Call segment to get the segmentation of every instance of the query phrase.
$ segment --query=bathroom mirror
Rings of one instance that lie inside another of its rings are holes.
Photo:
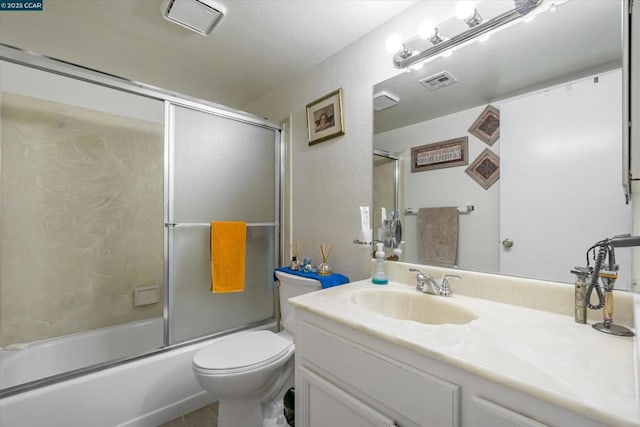
[[[631,207],[626,202],[622,179],[623,113],[623,60],[622,1],[586,1],[563,2],[528,22],[522,21],[491,35],[488,40],[475,41],[426,62],[421,68],[399,74],[374,86],[374,97],[386,92],[399,99],[398,104],[374,113],[373,150],[384,150],[397,156],[401,165],[399,197],[404,230],[403,261],[425,263],[418,254],[419,227],[417,214],[421,208],[457,207],[459,212],[456,266],[464,269],[572,283],[574,278],[570,271],[574,266],[586,266],[585,251],[596,242],[607,237],[631,232]],[[468,138],[466,164],[412,172],[412,148],[448,141],[457,138]],[[472,127],[489,105],[499,112],[499,138],[495,141],[479,138]],[[616,286],[620,289],[631,289],[631,249],[616,249],[616,259],[621,268]],[[496,182],[485,181],[496,167],[500,176]],[[451,26],[449,20],[438,27]]]

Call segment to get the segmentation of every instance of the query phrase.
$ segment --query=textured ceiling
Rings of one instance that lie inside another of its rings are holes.
[[[161,0],[46,0],[43,12],[3,12],[0,16],[0,42],[12,45],[172,90],[187,88],[186,93],[235,107],[241,107],[259,98],[275,88],[299,76],[413,4],[416,1],[290,0],[223,0],[219,2],[226,7],[227,13],[210,36],[204,37],[163,19],[161,15]],[[174,78],[187,80],[172,87],[163,79],[161,71],[174,73]],[[204,85],[207,89],[202,93],[193,93]]]

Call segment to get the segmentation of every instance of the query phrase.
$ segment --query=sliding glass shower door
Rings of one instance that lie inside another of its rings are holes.
[[[245,326],[272,318],[274,313],[273,273],[278,257],[279,213],[279,148],[280,134],[278,130],[238,119],[184,106],[169,104],[167,112],[169,127],[169,147],[168,220],[167,228],[169,267],[167,272],[169,285],[169,345]],[[210,221],[247,221],[246,257],[245,270],[245,290],[239,293],[219,294],[211,292],[210,245]]]
[[[279,230],[281,133],[278,125],[247,114],[39,56],[0,44],[0,398],[124,362],[133,358],[169,351],[173,345],[259,325],[269,325],[274,319],[273,271],[282,253]],[[245,267],[245,287],[242,293],[212,294],[209,237],[211,221],[245,221],[247,226]]]

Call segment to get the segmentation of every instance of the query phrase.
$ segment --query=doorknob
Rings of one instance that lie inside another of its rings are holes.
[[[510,248],[512,247],[514,243],[512,239],[507,238],[502,241],[503,248]]]

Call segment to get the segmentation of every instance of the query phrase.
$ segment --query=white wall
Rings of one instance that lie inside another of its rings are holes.
[[[243,108],[258,115],[277,121],[291,115],[293,139],[292,155],[293,161],[293,239],[304,242],[303,254],[310,256],[317,264],[319,257],[318,245],[324,242],[336,245],[328,261],[335,271],[349,276],[352,281],[370,277],[369,250],[357,247],[352,244],[360,227],[359,206],[370,206],[372,198],[372,151],[373,123],[372,97],[373,85],[399,73],[393,66],[391,55],[385,51],[385,41],[389,34],[396,31],[404,40],[416,35],[418,23],[427,15],[436,23],[454,15],[455,2],[446,1],[417,2],[417,4],[336,54],[296,81]],[[310,147],[307,140],[305,106],[310,102],[342,86],[346,135]]]

